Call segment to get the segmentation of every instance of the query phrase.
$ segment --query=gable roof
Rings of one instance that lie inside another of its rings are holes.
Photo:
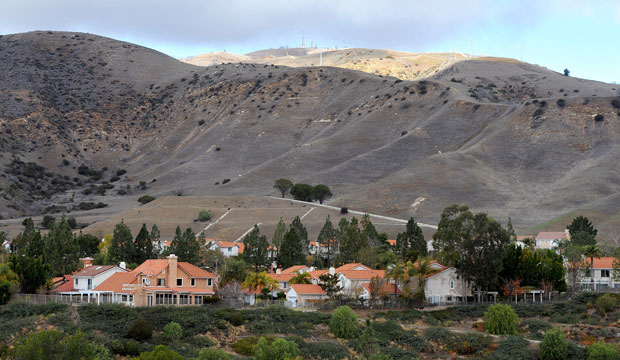
[[[385,270],[345,270],[338,272],[349,279],[354,280],[369,280],[375,277],[385,278]]]
[[[116,268],[118,268],[120,271],[127,272],[127,270],[121,268],[114,265],[104,265],[106,266],[98,265],[92,265],[78,272],[73,274],[74,277],[87,277],[96,276],[109,270]]]
[[[311,269],[307,266],[303,265],[295,265],[281,271],[281,274],[292,274],[296,271],[300,271],[304,269],[310,270],[308,269]]]
[[[341,272],[347,270],[361,271],[366,270],[372,270],[371,268],[360,263],[348,263],[350,264],[345,264],[335,269],[335,273]]]
[[[560,240],[566,238],[566,233],[564,232],[539,232],[537,236],[536,235],[536,240]]]
[[[424,275],[424,278],[429,278],[443,272],[444,271],[452,268],[454,267],[448,266],[443,265],[443,267],[439,269],[436,269],[437,271],[433,273]]]
[[[198,267],[187,262],[179,262],[178,261],[177,266],[187,274],[188,274],[190,278],[215,278],[218,277],[214,274]]]
[[[384,283],[383,291],[387,292],[389,294],[394,294],[395,286],[397,284],[391,283],[386,283],[385,285]],[[371,292],[370,285],[370,283],[363,283],[362,286],[369,294]],[[396,288],[396,292],[397,294],[401,292],[400,289],[399,290],[397,286]]]
[[[56,281],[55,282],[56,278],[54,279],[54,283],[60,283],[51,291],[56,293],[61,292],[72,292],[74,289],[74,282],[72,276],[68,274],[63,277],[60,277],[60,281]]]
[[[168,259],[148,259],[136,268],[134,271],[136,274],[141,272],[147,275],[153,276],[158,274],[168,266]]]
[[[295,276],[295,274],[294,273],[282,274],[268,273],[267,276],[272,278],[279,282],[286,282],[290,281],[291,278]]]
[[[94,290],[97,291],[111,291],[117,293],[132,293],[137,289],[128,289],[130,288],[123,289],[123,285],[128,284],[132,284],[136,282],[138,272],[134,271],[130,272],[119,272],[115,273],[96,287]]]
[[[298,294],[311,295],[324,295],[328,294],[318,285],[308,284],[292,284],[289,289],[288,292],[291,289],[296,290],[294,291]]]
[[[594,269],[613,269],[613,262],[615,258],[613,257],[606,257],[596,258],[596,256],[593,260],[594,265]],[[585,259],[585,263],[588,267],[589,268],[591,263],[589,257]]]

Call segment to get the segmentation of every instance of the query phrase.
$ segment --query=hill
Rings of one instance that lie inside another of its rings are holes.
[[[619,144],[618,86],[568,77],[531,64],[494,58],[458,61],[422,81],[408,81],[335,67],[292,67],[251,63],[241,63],[201,67],[187,64],[146,48],[94,35],[56,32],[35,32],[0,37],[0,150],[0,215],[5,218],[69,211],[80,216],[93,212],[104,217],[132,209],[141,195],[218,197],[275,195],[273,181],[283,176],[297,182],[328,184],[335,195],[329,204],[404,219],[410,216],[427,223],[437,223],[442,208],[454,202],[464,203],[504,221],[511,217],[518,230],[531,228],[553,218],[587,209],[601,215],[600,227],[616,224],[620,210],[617,201],[607,201],[620,193]]]

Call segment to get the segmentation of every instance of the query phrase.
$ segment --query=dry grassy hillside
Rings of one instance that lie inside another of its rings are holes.
[[[482,59],[453,63],[426,80],[408,81],[334,67],[292,67],[246,63],[201,67],[189,65],[142,47],[88,34],[37,32],[0,37],[0,216],[7,218],[65,212],[100,220],[137,206],[137,198],[145,194],[219,197],[275,195],[272,184],[279,177],[312,184],[323,183],[331,187],[335,196],[329,204],[405,219],[411,216],[426,223],[436,223],[442,208],[454,202],[467,203],[476,211],[485,211],[503,221],[510,216],[518,229],[526,229],[563,215],[587,209],[598,213],[604,226],[618,218],[620,204],[609,200],[620,193],[619,99],[617,86],[567,77],[537,66],[503,59]]]

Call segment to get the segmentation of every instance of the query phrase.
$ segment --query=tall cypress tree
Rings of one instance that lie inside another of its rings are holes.
[[[306,229],[302,223],[299,216],[296,216],[290,226],[290,228],[297,232],[297,234],[302,244],[302,248],[304,253],[307,254],[309,249],[309,245],[308,234]]]
[[[287,232],[286,224],[282,218],[281,217],[275,229],[274,234],[272,240],[272,246],[276,248],[277,250],[273,249],[275,250],[272,252],[273,259],[277,258],[280,248],[281,248],[285,233]]]
[[[419,256],[426,256],[428,253],[427,245],[422,231],[413,218],[410,218],[407,224],[405,232],[397,234],[396,250],[403,255],[414,260]]]
[[[136,263],[140,264],[146,260],[153,258],[153,244],[151,240],[150,235],[144,222],[141,228],[135,239],[136,253]]]
[[[44,256],[46,264],[49,264],[51,275],[56,276],[64,275],[75,271],[79,265],[79,248],[76,237],[73,234],[71,229],[63,215],[60,222],[55,223],[52,229],[44,238],[44,246],[45,252]]]
[[[200,259],[200,243],[192,229],[188,227],[182,234],[179,226],[178,225],[173,240],[170,247],[170,252],[178,256],[178,261],[188,262],[196,265]]]
[[[303,263],[305,259],[304,257],[303,246],[300,238],[296,230],[291,226],[285,235],[283,241],[281,250],[279,254],[278,260],[278,264],[285,268],[286,268]]]
[[[256,224],[252,231],[243,238],[244,249],[243,258],[248,264],[252,265],[257,273],[264,267],[269,264],[268,253],[268,249],[269,244],[265,236],[260,234],[260,230]]]
[[[150,234],[150,238],[153,244],[153,254],[154,258],[158,258],[161,256],[162,250],[160,242],[160,238],[161,238],[160,232],[156,224],[155,223],[152,227]]]
[[[123,261],[132,264],[136,263],[136,249],[130,229],[122,220],[121,223],[116,224],[115,228],[108,252],[108,255],[111,262],[116,263]]]
[[[337,252],[336,239],[336,231],[333,226],[330,218],[329,214],[324,225],[320,231],[317,240],[320,246],[325,246],[326,250],[325,255],[328,266],[332,266]]]

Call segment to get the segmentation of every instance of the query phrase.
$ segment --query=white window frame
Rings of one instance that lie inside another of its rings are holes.
[[[92,278],[88,278],[87,281],[87,288],[88,290],[92,290],[93,286],[93,280]]]
[[[196,280],[195,278],[191,278],[190,281],[190,285],[191,287],[195,287],[196,285]]]
[[[207,280],[207,286],[212,286],[212,280],[213,279],[209,278]]]
[[[601,271],[600,269],[600,277],[603,278],[607,278],[611,277],[611,271],[606,269],[602,269]],[[605,271],[607,276],[603,276],[603,272]]]
[[[176,285],[178,287],[182,287],[183,285],[183,278],[177,278]],[[179,280],[181,281],[181,285],[179,285]]]
[[[455,288],[455,281],[452,279],[450,279],[449,282],[449,286],[451,290],[454,290]]]
[[[165,286],[165,280],[164,278],[161,278],[157,279],[157,286]],[[160,283],[161,281],[161,285]]]
[[[79,280],[78,278],[74,278],[74,287],[77,287],[79,284]]]

